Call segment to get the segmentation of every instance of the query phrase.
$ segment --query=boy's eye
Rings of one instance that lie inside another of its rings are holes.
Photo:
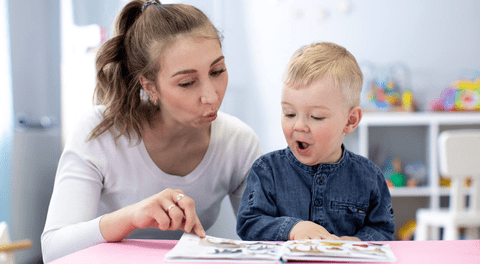
[[[225,69],[219,69],[221,70],[213,71],[209,74],[214,77],[218,76],[227,70]]]
[[[326,119],[323,117],[318,117],[312,116],[313,119],[316,120],[320,121]]]
[[[295,117],[295,114],[285,114],[286,117],[291,118]]]

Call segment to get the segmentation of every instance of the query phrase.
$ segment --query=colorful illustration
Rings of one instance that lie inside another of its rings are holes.
[[[289,241],[285,242],[286,249],[283,255],[283,260],[300,260],[311,261],[319,257],[326,260],[337,260],[341,259],[346,260],[350,260],[354,258],[359,259],[363,259],[378,260],[387,258],[388,253],[390,249],[388,245],[366,242],[342,241],[341,242],[335,241],[318,240],[312,239],[313,240]]]

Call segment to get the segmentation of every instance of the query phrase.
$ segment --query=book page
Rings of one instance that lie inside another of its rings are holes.
[[[165,261],[178,261],[203,262],[226,261],[245,262],[252,261],[259,262],[266,261],[270,262],[307,261],[344,261],[367,262],[394,262],[397,260],[389,245],[380,243],[356,241],[326,240],[315,239],[303,240],[294,240],[283,242],[245,241],[227,239],[209,236],[202,239],[195,235],[191,234],[184,234],[174,248],[166,254]]]
[[[352,241],[330,240],[322,240],[312,239],[310,240],[297,240],[285,242],[282,257],[283,261],[289,261],[293,260],[297,261],[301,260],[306,261],[350,261],[373,262],[394,262],[397,260],[390,247],[388,244],[384,244],[371,242]]]
[[[194,261],[206,261],[211,262],[212,260],[223,261],[253,261],[280,261],[282,250],[282,243],[268,242],[234,240],[207,236],[206,238],[202,239],[195,235],[191,234],[184,234],[174,248],[166,254],[165,259],[167,261],[183,261],[187,260]]]

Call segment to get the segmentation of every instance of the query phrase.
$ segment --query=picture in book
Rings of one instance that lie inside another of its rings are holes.
[[[285,243],[282,256],[282,260],[307,260],[311,261],[318,260],[343,261],[397,261],[389,245],[385,244],[368,242],[341,241],[335,240],[300,240],[298,241],[289,241]]]

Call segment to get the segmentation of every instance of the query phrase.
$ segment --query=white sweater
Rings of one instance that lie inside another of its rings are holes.
[[[77,129],[68,138],[58,166],[54,188],[49,207],[45,227],[41,237],[43,260],[48,262],[60,257],[105,241],[100,232],[99,223],[101,216],[142,200],[167,188],[180,189],[195,201],[197,214],[206,231],[217,219],[221,202],[225,196],[229,195],[236,214],[246,183],[246,178],[253,162],[262,154],[258,138],[251,128],[235,117],[219,112],[216,120],[212,123],[211,138],[208,149],[202,161],[190,174],[182,177],[167,174],[161,171],[151,159],[142,140],[138,145],[135,139],[130,141],[124,136],[120,137],[115,144],[113,133],[107,132],[93,140],[85,142],[91,131],[103,118],[104,106],[97,106],[80,121]],[[152,228],[134,231],[128,238],[141,238],[174,239],[181,237],[181,231],[163,231]]]

